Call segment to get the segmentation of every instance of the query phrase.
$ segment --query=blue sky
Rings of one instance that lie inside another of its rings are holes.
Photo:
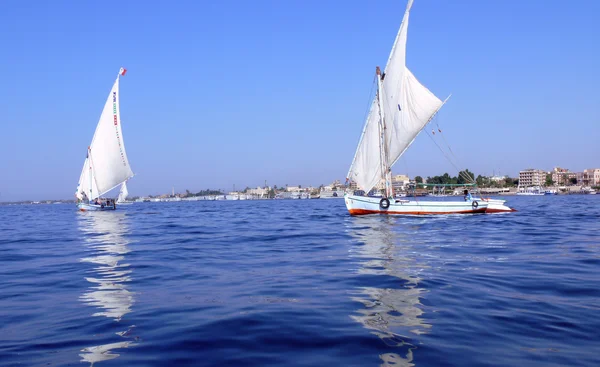
[[[363,126],[375,65],[384,66],[407,3],[402,0],[344,1],[138,1],[100,2],[63,1],[43,2],[7,0],[0,3],[0,68],[4,71],[0,96],[2,142],[0,148],[0,201],[51,198],[71,198],[103,104],[121,65],[129,70],[121,82],[121,117],[128,156],[136,177],[130,181],[130,193],[137,196],[175,191],[255,186],[264,184],[315,185],[344,179]],[[600,82],[600,25],[595,16],[600,13],[600,2],[580,0],[569,3],[551,0],[415,0],[408,33],[407,64],[420,81],[441,98],[453,94],[436,119],[462,166],[478,174],[498,173],[516,175],[520,169],[562,166],[576,171],[600,166],[600,116],[597,93]],[[394,172],[425,176],[456,172],[425,133],[421,135],[394,168]]]

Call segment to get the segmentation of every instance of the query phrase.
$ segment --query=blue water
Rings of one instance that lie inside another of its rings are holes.
[[[509,197],[509,203],[520,212],[494,215],[426,217],[349,216],[341,199],[324,200],[149,203],[121,206],[117,212],[79,213],[73,205],[28,205],[0,206],[0,366],[64,366],[68,365],[135,366],[600,366],[600,195],[596,196]]]

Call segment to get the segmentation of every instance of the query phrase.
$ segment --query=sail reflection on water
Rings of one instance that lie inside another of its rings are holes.
[[[364,305],[351,318],[360,323],[390,347],[399,348],[398,353],[388,353],[380,355],[383,366],[413,366],[413,352],[416,348],[412,341],[415,337],[428,331],[431,327],[423,317],[423,312],[420,300],[425,290],[419,287],[420,280],[419,273],[426,265],[419,264],[415,258],[411,257],[412,247],[407,236],[393,230],[399,226],[394,218],[375,216],[373,217],[353,217],[350,226],[350,233],[361,245],[354,247],[350,256],[356,258],[359,263],[358,274],[362,275],[394,277],[397,281],[381,280],[387,287],[359,287],[352,299]]]
[[[126,212],[94,212],[92,213],[80,213],[78,220],[79,225],[84,237],[84,241],[88,255],[80,261],[93,264],[94,268],[90,271],[91,275],[85,278],[90,284],[89,288],[80,296],[80,301],[97,309],[92,315],[106,317],[118,322],[122,321],[123,316],[131,312],[131,308],[134,303],[134,294],[126,288],[130,281],[132,271],[129,264],[125,263],[125,256],[130,250],[127,246],[130,242],[125,235],[129,230]],[[102,361],[116,358],[120,355],[111,351],[115,349],[127,348],[133,343],[129,340],[125,340],[107,344],[89,347],[82,349],[81,362],[88,362],[92,364]],[[114,333],[120,337],[128,338],[134,326],[129,326],[127,330]]]

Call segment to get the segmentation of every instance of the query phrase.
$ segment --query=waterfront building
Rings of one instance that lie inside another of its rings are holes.
[[[410,181],[409,177],[406,175],[399,174],[392,177],[392,185],[394,190],[403,190],[409,185]]]
[[[258,187],[256,188],[247,190],[247,194],[254,195],[260,197],[267,196],[269,191],[270,191],[270,187],[260,188],[262,187]]]
[[[567,174],[570,170],[558,167],[555,167],[551,173],[552,179],[555,185],[559,185],[560,186],[568,184],[568,181]]]
[[[583,172],[583,177],[582,181],[584,185],[591,186],[600,186],[600,168],[596,168],[598,169],[585,169]]]
[[[546,176],[546,172],[542,170],[534,169],[527,169],[519,172],[519,187],[541,186],[545,184]]]

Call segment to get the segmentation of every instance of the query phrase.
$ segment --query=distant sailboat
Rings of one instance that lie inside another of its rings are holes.
[[[406,46],[409,15],[413,0],[409,0],[403,19],[385,69],[383,73],[376,67],[377,92],[372,104],[353,160],[347,176],[348,181],[355,182],[359,189],[364,191],[365,196],[345,194],[345,202],[350,215],[373,214],[458,214],[485,213],[488,203],[484,201],[472,200],[466,201],[408,201],[394,198],[391,176],[391,168],[410,146],[421,131],[433,118],[446,101],[442,101],[420,83],[406,66]],[[379,183],[384,185],[384,195],[380,197],[367,196]]]
[[[120,76],[125,75],[127,69],[121,68],[108,97],[98,123],[91,143],[87,150],[87,154],[76,191],[77,203],[78,208],[83,211],[110,210],[116,210],[115,199],[102,199],[101,197],[133,176],[127,157],[125,149],[121,126],[119,98],[119,82]]]
[[[127,201],[126,199],[128,195],[128,191],[127,187],[126,182],[121,183],[121,187],[118,198],[117,199],[117,204],[122,205],[129,205],[134,203],[131,201]]]

